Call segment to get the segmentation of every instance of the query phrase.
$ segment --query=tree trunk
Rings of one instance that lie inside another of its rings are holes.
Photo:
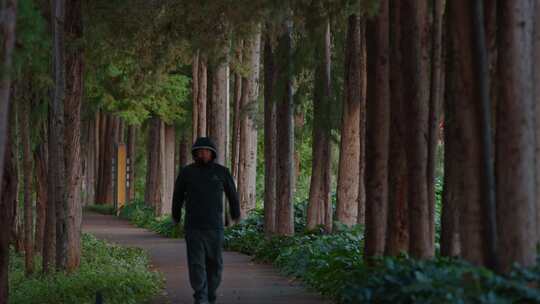
[[[191,152],[190,146],[188,143],[188,138],[186,135],[182,135],[179,146],[179,168],[180,170],[188,164],[188,160],[190,156],[190,150]]]
[[[97,204],[104,204],[113,205],[113,190],[112,165],[117,137],[119,124],[119,119],[110,115],[106,115],[106,121],[102,126],[104,130],[100,145],[102,146],[102,149],[100,174],[98,182],[99,185],[97,195]]]
[[[65,120],[65,151],[66,169],[67,221],[66,225],[67,233],[67,255],[66,268],[70,273],[79,267],[81,254],[81,226],[82,222],[81,187],[81,164],[80,137],[81,129],[80,125],[81,117],[80,117],[83,94],[83,78],[84,72],[83,51],[82,47],[75,47],[71,46],[67,55],[66,65],[67,78],[66,95],[64,108]],[[68,1],[66,9],[66,18],[65,29],[70,44],[76,44],[83,37],[82,12],[82,0]]]
[[[85,156],[84,167],[84,181],[85,185],[83,189],[84,193],[84,200],[83,198],[84,205],[89,205],[94,204],[96,200],[95,191],[96,187],[95,187],[97,179],[96,176],[97,158],[98,156],[96,152],[97,151],[96,147],[98,143],[97,138],[98,128],[96,128],[97,122],[98,122],[97,117],[98,114],[95,114],[93,118],[87,121],[87,137],[86,142],[84,145]]]
[[[540,77],[540,22],[536,21],[535,24],[534,51],[534,63],[535,103],[535,138],[536,142],[535,159],[536,168],[535,166],[536,182],[535,186],[536,194],[536,221],[537,229],[536,233],[537,239],[536,245],[540,245],[540,83],[539,85]],[[536,18],[540,18],[540,4],[536,4],[535,12]]]
[[[278,82],[276,89],[284,90],[280,95],[284,97],[277,105],[277,176],[279,176],[277,183],[277,195],[276,216],[277,234],[282,235],[294,235],[294,227],[293,214],[294,216],[293,201],[294,155],[293,101],[292,72],[292,22],[290,16],[284,25],[284,32],[281,36],[277,52],[278,62],[276,81]]]
[[[402,32],[401,21],[402,10],[400,1],[391,1],[390,4],[390,69],[391,109],[389,165],[388,222],[387,238],[385,251],[387,255],[396,256],[403,252],[408,252],[409,248],[409,219],[408,210],[409,194],[407,157],[405,148],[407,143],[405,130],[404,126],[408,124],[406,112],[407,107],[403,92],[402,54],[401,49]]]
[[[129,182],[128,186],[127,201],[130,202],[135,199],[135,181],[136,173],[135,175],[136,163],[136,148],[137,130],[137,126],[130,125],[128,128],[127,148],[127,152],[129,171],[128,170],[129,175],[128,180]]]
[[[0,201],[0,223],[1,227],[0,232],[0,304],[7,304],[9,293],[8,277],[9,269],[9,249],[11,232],[11,228],[14,224],[16,204],[18,177],[16,166],[16,158],[13,152],[10,148],[6,148],[4,156],[4,171],[3,178],[0,184],[0,191],[3,195]],[[5,143],[7,147],[12,147],[12,141],[13,135],[10,129],[14,124],[14,115],[6,115],[9,120],[7,124]],[[10,114],[14,114],[12,111]]]
[[[536,256],[535,178],[530,166],[535,162],[535,146],[530,144],[535,142],[534,91],[533,51],[535,10],[535,0],[517,0],[499,3],[500,15],[499,27],[498,72],[500,78],[497,111],[496,151],[497,201],[497,217],[499,242],[498,253],[500,260],[499,271],[505,273],[510,271],[513,262],[525,267],[534,265]]]
[[[42,254],[44,241],[47,204],[47,148],[46,137],[43,137],[46,142],[39,144],[34,153],[35,173],[36,197],[36,217],[35,240],[35,252]]]
[[[365,67],[362,48],[363,39],[362,38],[362,24],[358,15],[351,15],[348,19],[348,24],[345,61],[345,82],[344,97],[342,116],[339,167],[337,189],[337,205],[336,216],[338,221],[350,227],[358,222],[358,193],[360,157],[360,122],[361,106],[365,93],[362,89],[362,75],[363,77],[362,67]]]
[[[50,178],[54,184],[54,190],[50,193],[52,197],[51,201],[55,203],[56,207],[56,266],[57,270],[65,270],[67,265],[68,244],[67,217],[68,206],[66,188],[66,176],[64,151],[65,143],[65,124],[64,107],[66,88],[66,83],[65,70],[66,66],[64,38],[65,0],[53,0],[53,36],[54,82],[54,97],[51,101],[50,112],[50,119],[51,123],[49,136]]]
[[[365,156],[366,134],[366,129],[367,125],[366,120],[366,103],[367,81],[367,62],[366,41],[365,22],[361,20],[361,61],[360,59],[361,65],[360,75],[361,83],[360,108],[359,130],[360,142],[359,165],[358,195],[358,208],[357,223],[361,225],[365,225],[366,194],[365,179],[365,169],[366,161]]]
[[[4,170],[5,151],[7,146],[8,128],[8,118],[10,111],[11,78],[12,56],[15,43],[15,31],[17,15],[17,0],[8,0],[2,2],[1,11],[0,11],[3,21],[1,27],[3,35],[1,54],[0,85],[0,181],[2,181]],[[0,202],[2,198],[2,192],[0,192]],[[0,303],[3,298],[0,293]],[[7,294],[6,296],[6,303],[7,301]]]
[[[332,228],[332,209],[330,193],[331,179],[331,150],[329,114],[331,110],[330,104],[331,92],[331,40],[330,21],[328,18],[324,25],[322,38],[315,59],[320,61],[316,71],[316,81],[314,85],[314,111],[312,157],[312,171],[309,198],[309,203],[307,211],[307,229],[313,229],[318,225],[324,225],[327,232],[331,232]]]
[[[428,190],[429,212],[430,243],[433,247],[435,244],[435,178],[437,149],[439,136],[438,130],[441,104],[441,96],[440,92],[441,88],[442,45],[442,20],[444,8],[444,0],[434,0],[432,6],[433,25],[431,31],[432,40],[431,49],[431,65],[429,109],[428,157],[427,172],[427,184]],[[429,250],[434,252],[434,248]]]
[[[25,272],[27,276],[31,275],[34,270],[34,265],[33,261],[34,257],[33,246],[33,228],[34,224],[33,217],[32,194],[32,186],[33,168],[31,148],[30,129],[30,101],[26,95],[21,93],[21,96],[16,107],[18,111],[19,127],[19,132],[22,149],[22,166],[24,202],[24,240],[25,262]]]
[[[256,188],[257,146],[257,128],[256,121],[258,110],[259,78],[260,45],[261,35],[259,24],[254,33],[245,43],[245,61],[249,67],[249,75],[242,80],[243,85],[242,90],[240,128],[240,143],[238,182],[241,214],[241,218],[245,218],[256,206]]]
[[[156,214],[159,216],[167,214],[171,214],[171,205],[174,188],[175,174],[175,163],[174,159],[175,151],[175,126],[163,124],[163,132],[162,130],[163,138],[161,148],[161,169],[162,175],[160,182],[162,186],[161,199]]]
[[[366,157],[366,219],[365,242],[365,258],[384,255],[386,232],[388,196],[388,172],[390,109],[389,52],[389,12],[387,0],[381,0],[379,8],[379,12],[376,18],[369,22],[366,30],[367,36],[368,80],[367,128]]]
[[[232,160],[231,164],[232,168],[232,174],[235,180],[238,180],[239,163],[240,141],[240,119],[241,115],[240,108],[241,110],[242,88],[242,81],[243,77],[237,69],[234,74],[234,104],[233,117],[233,121],[232,148]],[[237,63],[237,65],[241,65],[243,62],[243,52],[244,44],[241,40],[236,48],[235,54]]]
[[[207,129],[206,131],[207,123],[207,66],[207,60],[205,55],[201,54],[199,56],[198,69],[199,69],[197,74],[198,78],[197,101],[197,136],[202,137],[207,135]]]
[[[277,135],[276,130],[277,126],[276,121],[276,103],[274,98],[275,78],[275,72],[274,53],[270,36],[266,32],[264,42],[264,148],[265,171],[264,213],[264,221],[265,232],[268,237],[276,232],[276,198],[277,200],[276,185],[277,178],[276,171],[276,149]]]
[[[216,162],[222,165],[227,166],[226,161],[228,157],[229,129],[229,55],[230,43],[228,37],[224,40],[220,54],[221,55],[213,73],[213,83],[212,114],[211,120],[212,128],[212,132],[211,136],[217,148],[217,157]]]
[[[51,135],[52,132],[53,116],[51,112],[52,108],[49,108],[48,127],[48,131],[46,132],[48,139],[46,143],[48,148],[44,147],[47,166],[47,179],[46,177],[47,185],[46,214],[44,235],[43,244],[43,253],[42,268],[44,273],[47,274],[54,271],[55,265],[56,241],[56,203],[55,196],[56,192],[55,189],[57,169],[53,167],[56,156],[52,155],[53,151],[57,152],[58,149],[54,147],[56,140]]]
[[[427,2],[411,0],[402,1],[402,23],[403,33],[401,42],[403,58],[402,66],[404,73],[403,77],[409,81],[408,85],[404,87],[404,98],[408,101],[409,139],[407,147],[407,152],[409,175],[409,197],[410,243],[409,247],[411,255],[416,258],[431,258],[434,254],[431,240],[430,213],[427,179],[428,150],[429,145],[427,137],[429,130],[428,122],[429,118],[429,52],[428,9]]]
[[[479,118],[481,113],[479,108],[475,102],[479,99],[477,85],[474,79],[474,62],[472,50],[473,36],[471,31],[473,14],[470,1],[452,1],[448,5],[449,23],[448,70],[448,79],[445,118],[445,170],[445,188],[444,192],[442,248],[445,255],[451,255],[455,249],[455,242],[456,228],[459,229],[461,256],[465,259],[477,265],[485,265],[487,257],[485,242],[485,229],[484,218],[485,210],[482,206],[481,143]],[[456,208],[458,208],[459,226],[454,228]]]
[[[192,144],[197,140],[199,130],[198,126],[199,118],[199,108],[198,104],[199,100],[199,63],[200,59],[199,50],[197,50],[194,55],[192,61]]]
[[[160,149],[161,146],[162,124],[161,120],[157,117],[152,117],[149,122],[147,142],[147,153],[148,158],[147,163],[147,172],[145,194],[145,202],[156,210],[157,206],[160,204],[162,188],[161,180],[162,164]]]

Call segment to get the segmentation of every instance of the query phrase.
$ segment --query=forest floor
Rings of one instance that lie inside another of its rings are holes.
[[[183,239],[172,239],[163,237],[144,229],[134,227],[128,221],[112,216],[89,212],[85,212],[83,219],[83,231],[94,235],[99,238],[124,246],[137,247],[144,249],[150,256],[152,267],[162,273],[166,279],[164,294],[159,296],[150,303],[155,304],[164,304],[168,303],[189,304],[193,303],[192,296],[192,291],[189,284],[187,266],[186,247]],[[271,303],[306,304],[331,303],[315,293],[306,290],[297,282],[283,276],[270,265],[255,263],[248,256],[233,252],[224,252],[224,269],[222,283],[218,291],[218,304],[260,304]]]

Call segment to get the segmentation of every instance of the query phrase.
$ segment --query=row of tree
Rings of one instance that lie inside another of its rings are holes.
[[[43,255],[43,271],[76,270],[79,264],[82,204],[113,204],[112,170],[115,144],[126,142],[131,169],[128,199],[143,199],[160,215],[169,213],[174,179],[178,169],[189,161],[191,144],[196,137],[210,135],[216,142],[219,153],[217,161],[230,166],[238,185],[243,218],[254,209],[262,191],[266,234],[294,235],[294,192],[302,187],[301,175],[309,174],[307,228],[331,232],[336,221],[348,226],[365,225],[365,256],[396,255],[404,251],[417,258],[433,258],[436,245],[436,168],[438,147],[444,147],[444,186],[441,221],[440,252],[448,256],[456,256],[506,273],[514,262],[524,265],[534,264],[540,228],[540,166],[537,157],[540,140],[536,119],[537,104],[536,63],[540,33],[535,20],[540,8],[533,0],[501,1],[384,0],[362,1],[235,1],[234,7],[226,1],[54,1],[10,0],[2,3],[2,77],[0,85],[0,232],[0,303],[7,301],[7,269],[10,243],[25,254],[27,274],[32,274],[35,254]],[[304,158],[304,143],[311,149]],[[336,193],[335,212],[332,194]]]

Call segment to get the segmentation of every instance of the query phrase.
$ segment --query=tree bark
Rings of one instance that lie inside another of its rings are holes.
[[[25,262],[25,272],[27,276],[31,275],[34,271],[33,232],[34,223],[33,218],[32,193],[32,185],[33,169],[30,134],[30,106],[28,96],[23,96],[27,94],[20,94],[21,98],[18,100],[18,104],[16,107],[18,111],[19,127],[19,132],[22,149],[22,166],[24,203],[24,240]]]
[[[0,85],[0,181],[3,179],[4,168],[5,153],[8,134],[8,118],[10,111],[11,83],[12,57],[15,42],[17,11],[17,0],[8,0],[3,2],[0,8],[3,21],[1,27],[3,35],[1,54]],[[2,192],[0,192],[0,201],[2,198]],[[2,298],[0,294],[0,302]]]
[[[445,188],[444,192],[442,249],[445,255],[450,255],[455,247],[455,228],[459,229],[461,256],[465,259],[477,265],[485,265],[487,257],[485,242],[485,225],[484,218],[485,210],[482,206],[481,144],[479,119],[481,112],[475,101],[479,99],[478,87],[474,79],[474,65],[472,49],[473,39],[472,30],[472,13],[470,1],[452,1],[448,7],[450,32],[448,51],[448,79],[445,118],[445,153]],[[457,206],[459,217],[459,226],[455,227],[454,218]]]
[[[241,218],[245,218],[256,206],[256,188],[257,146],[257,129],[256,120],[258,112],[259,76],[260,46],[261,34],[260,25],[257,25],[256,29],[252,36],[245,41],[245,61],[249,67],[249,72],[248,76],[243,78],[242,83],[242,88],[240,128],[240,137],[239,166],[238,178]]]
[[[431,30],[431,55],[429,113],[428,153],[427,176],[428,197],[429,207],[430,245],[435,246],[435,182],[436,160],[439,134],[438,130],[441,104],[441,94],[442,56],[442,49],[441,45],[442,41],[442,20],[444,8],[444,0],[434,0],[432,6],[432,14],[433,22]],[[434,252],[434,248],[429,250]]]
[[[275,74],[274,51],[269,33],[266,33],[264,39],[264,148],[265,171],[264,213],[264,221],[265,232],[268,237],[276,232],[276,201],[277,197],[276,188],[277,177],[276,172],[276,150],[277,134],[276,130],[277,126],[276,121],[276,102],[274,98],[275,78]]]
[[[97,204],[104,204],[113,205],[113,188],[112,169],[112,165],[115,148],[117,141],[117,137],[119,125],[119,119],[109,114],[106,117],[106,121],[102,126],[104,130],[100,145],[102,146],[101,164],[99,184],[97,196]]]
[[[277,53],[279,63],[277,69],[276,80],[278,84],[275,89],[283,90],[281,94],[282,98],[277,105],[277,176],[281,177],[277,180],[277,198],[276,213],[277,235],[294,235],[294,224],[293,217],[294,213],[293,206],[294,152],[293,102],[292,71],[292,21],[289,17],[284,26],[284,32],[281,36]]]
[[[536,256],[535,178],[534,171],[530,167],[535,162],[535,146],[530,144],[535,142],[534,125],[535,121],[534,112],[534,90],[533,51],[535,11],[535,0],[519,0],[499,3],[499,32],[500,36],[498,52],[499,93],[497,109],[497,127],[496,136],[497,216],[499,244],[498,243],[499,271],[505,273],[510,271],[514,262],[526,267],[534,265]]]
[[[366,103],[367,81],[367,59],[366,42],[365,21],[361,21],[361,37],[362,41],[361,46],[361,69],[360,73],[361,85],[360,111],[359,128],[360,143],[359,164],[358,196],[358,209],[357,222],[360,226],[365,224],[366,195],[365,178],[365,171],[366,161],[365,157],[366,135],[366,129],[367,125],[366,120]]]
[[[197,140],[199,130],[198,126],[199,118],[199,108],[198,104],[199,100],[199,63],[200,59],[199,50],[197,50],[194,55],[192,61],[192,144]]]
[[[220,57],[213,73],[213,81],[212,116],[211,120],[212,128],[212,132],[211,136],[217,148],[217,157],[216,162],[225,166],[228,158],[229,128],[229,57],[230,41],[227,36],[222,43]]]
[[[410,122],[407,151],[409,170],[409,195],[410,243],[409,247],[411,255],[416,258],[431,258],[434,254],[430,234],[431,233],[430,220],[429,194],[427,182],[427,168],[429,148],[427,137],[429,130],[428,122],[429,118],[429,53],[428,6],[426,1],[407,0],[402,2],[403,14],[402,22],[403,32],[401,44],[402,48],[404,79],[408,79],[410,84],[404,87],[405,100],[409,100],[408,111],[408,118]]]
[[[234,179],[238,180],[239,163],[240,141],[240,119],[241,115],[240,111],[241,107],[242,91],[242,80],[243,78],[238,68],[236,68],[234,74],[234,85],[233,116],[232,139],[232,156],[231,160],[232,174]],[[243,41],[239,41],[235,51],[235,55],[236,63],[239,67],[243,62],[243,53],[244,43]]]
[[[330,20],[327,18],[320,34],[322,38],[315,56],[315,60],[319,61],[316,71],[316,80],[314,86],[314,111],[312,157],[312,172],[310,185],[309,202],[307,212],[307,229],[313,229],[319,225],[323,225],[328,233],[332,231],[332,210],[330,193],[331,179],[331,156],[330,125],[329,121],[331,90],[331,41]]]
[[[362,100],[365,93],[362,89],[362,75],[363,77],[362,67],[365,67],[362,48],[363,39],[360,18],[356,15],[351,15],[348,19],[348,24],[345,61],[345,82],[344,97],[342,116],[339,167],[337,189],[337,204],[336,216],[338,221],[350,227],[358,222],[358,193],[360,157],[360,117]]]
[[[162,161],[161,170],[162,174],[160,183],[162,188],[161,197],[156,214],[159,216],[167,214],[171,214],[171,205],[174,188],[175,174],[175,163],[174,159],[175,149],[175,127],[172,125],[163,124],[163,142],[161,147],[162,151],[161,163]]]
[[[207,62],[206,55],[199,54],[198,71],[197,75],[198,77],[197,102],[197,137],[203,137],[207,135],[207,97]]]
[[[0,304],[7,304],[9,295],[8,275],[9,273],[9,254],[10,246],[11,228],[14,224],[16,204],[18,177],[16,166],[16,158],[13,152],[10,148],[6,148],[4,156],[3,178],[0,184],[0,191],[3,195],[0,201],[0,226],[1,226],[0,233]],[[10,119],[10,115],[5,116],[10,120],[7,125],[5,143],[7,147],[12,147],[12,141],[13,135],[10,129],[14,124],[14,114]]]
[[[56,207],[56,266],[57,270],[65,270],[67,265],[68,245],[67,217],[68,207],[66,188],[65,151],[64,153],[65,141],[65,123],[64,108],[66,89],[66,78],[65,73],[66,63],[64,42],[65,38],[64,22],[65,22],[65,0],[53,0],[53,36],[54,82],[54,97],[51,101],[50,112],[50,119],[51,123],[49,137],[49,153],[50,160],[49,160],[52,183],[54,183],[54,190],[50,193],[52,197],[51,201],[55,203]]]
[[[98,155],[96,147],[98,143],[97,137],[98,129],[96,126],[98,121],[96,116],[99,114],[94,114],[94,117],[86,122],[87,131],[87,135],[86,142],[84,145],[85,156],[84,167],[84,180],[85,186],[83,187],[84,195],[84,200],[83,198],[84,205],[90,205],[95,203],[96,199],[96,195],[95,190],[96,188],[97,174],[96,170],[97,166],[97,159]]]
[[[366,157],[366,219],[365,242],[365,258],[384,255],[386,232],[388,196],[388,171],[390,112],[389,48],[389,9],[387,0],[381,0],[379,4],[379,11],[377,17],[369,22],[366,30],[367,36],[368,79],[367,128]]]
[[[406,112],[407,108],[403,90],[402,56],[401,47],[402,32],[401,21],[402,8],[401,7],[401,1],[390,1],[390,69],[391,109],[389,165],[388,222],[386,248],[386,255],[396,256],[403,252],[408,252],[409,248],[409,220],[408,209],[409,195],[407,156],[405,148],[407,143],[405,130],[404,126],[408,124]]]
[[[147,142],[147,153],[148,158],[147,163],[147,170],[145,194],[145,202],[156,210],[159,205],[161,200],[162,184],[160,183],[161,179],[162,166],[161,153],[161,137],[162,121],[157,117],[151,117],[149,124]]]
[[[81,120],[81,107],[83,95],[83,78],[84,72],[83,51],[82,47],[73,47],[78,44],[83,35],[82,4],[82,0],[75,0],[68,2],[66,9],[66,17],[65,30],[70,44],[69,51],[67,55],[66,66],[67,78],[66,95],[64,108],[65,120],[65,151],[66,169],[67,221],[66,225],[67,233],[67,256],[66,267],[69,272],[76,270],[80,266],[81,250],[81,245],[80,241],[81,237],[82,212],[81,197],[81,163],[80,138],[81,128],[80,124]]]
[[[35,173],[36,197],[36,217],[35,240],[35,252],[42,254],[44,241],[47,204],[47,148],[46,137],[43,137],[45,142],[39,144],[34,153]]]

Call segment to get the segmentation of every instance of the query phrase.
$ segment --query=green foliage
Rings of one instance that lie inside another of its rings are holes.
[[[94,212],[107,215],[114,215],[116,211],[115,207],[112,205],[107,205],[109,204],[100,205],[96,204],[94,205],[90,205],[85,207],[84,209],[87,211]]]
[[[124,207],[120,212],[120,217],[128,220],[137,226],[142,228],[146,228],[166,237],[175,238],[179,238],[183,236],[183,227],[180,225],[175,225],[172,220],[171,216],[166,215],[161,217],[155,217],[153,209],[140,200],[135,200]]]
[[[473,266],[463,261],[438,257],[428,261],[417,261],[406,256],[378,258],[366,263],[363,257],[363,227],[359,226],[349,229],[342,227],[334,234],[328,235],[320,233],[302,233],[292,237],[275,236],[270,238],[264,237],[262,213],[257,211],[239,225],[225,229],[225,248],[253,255],[256,260],[274,263],[284,274],[301,279],[309,286],[340,303],[527,303],[540,302],[540,291],[534,287],[540,283],[540,264],[530,269],[515,268],[514,272],[507,277],[499,276],[486,269]]]
[[[82,234],[82,254],[81,265],[78,271],[69,275],[62,272],[52,274],[47,276],[35,275],[27,279],[24,274],[24,257],[12,252],[10,258],[10,303],[40,304],[55,303],[94,303],[96,292],[100,292],[103,296],[106,303],[140,303],[149,299],[160,291],[164,282],[160,274],[149,270],[149,261],[147,256],[141,249],[125,248],[108,244],[88,234]]]

